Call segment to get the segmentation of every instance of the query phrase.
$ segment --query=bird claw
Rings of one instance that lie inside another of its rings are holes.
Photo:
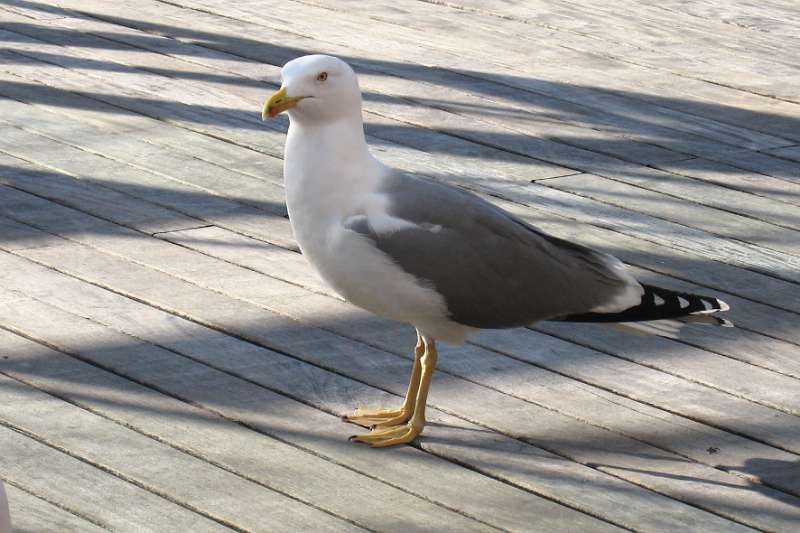
[[[350,441],[368,444],[372,447],[377,448],[410,443],[422,432],[422,424],[407,423],[391,427],[375,429],[366,434],[360,435],[354,435],[348,438]]]
[[[409,410],[407,411],[402,408],[393,410],[387,409],[373,410],[358,408],[353,414],[343,417],[344,421],[350,422],[370,429],[392,427],[405,423],[411,418],[412,414]]]

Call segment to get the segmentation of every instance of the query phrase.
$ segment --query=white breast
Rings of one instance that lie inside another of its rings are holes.
[[[388,169],[371,156],[364,145],[364,150],[342,159],[342,149],[334,150],[326,142],[315,142],[291,126],[285,156],[284,174],[287,198],[287,207],[295,236],[303,253],[325,281],[351,303],[386,318],[408,322],[436,338],[462,343],[466,328],[449,320],[445,301],[437,292],[403,270],[367,238],[346,228],[346,221],[355,216],[366,216],[373,227],[401,229],[414,224],[391,216],[387,211],[388,199],[379,192],[380,182]]]

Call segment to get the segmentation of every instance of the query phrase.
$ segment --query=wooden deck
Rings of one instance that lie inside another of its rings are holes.
[[[559,0],[348,1],[98,0],[1,0],[0,16],[0,477],[6,484],[14,526],[18,532],[393,531],[798,531],[800,520],[800,10],[795,0],[683,2]],[[317,52],[339,55],[360,72],[369,141],[380,158],[396,167],[473,189],[544,229],[618,255],[644,280],[719,296],[731,304],[736,329],[695,328],[680,341],[633,337],[590,326],[540,324],[527,329],[482,332],[464,347],[444,347],[431,393],[430,426],[414,445],[378,451],[346,442],[358,429],[339,420],[357,405],[396,405],[405,391],[414,336],[411,328],[378,319],[339,300],[297,254],[283,200],[281,158],[287,121],[260,122],[259,111],[286,60]]]

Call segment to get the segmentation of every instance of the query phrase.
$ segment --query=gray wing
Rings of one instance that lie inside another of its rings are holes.
[[[586,312],[614,300],[631,283],[613,269],[617,259],[573,243],[547,235],[475,195],[460,189],[400,174],[388,177],[381,191],[389,200],[389,214],[414,224],[391,231],[375,231],[367,217],[354,217],[348,222],[347,228],[369,238],[401,268],[425,282],[444,297],[452,320],[465,325],[480,328],[497,328],[521,326],[532,322]]]

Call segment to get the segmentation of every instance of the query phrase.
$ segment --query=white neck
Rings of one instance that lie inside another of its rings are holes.
[[[302,120],[296,116],[291,116],[285,151],[285,164],[291,172],[295,165],[300,165],[311,162],[318,163],[337,163],[345,154],[348,158],[357,157],[365,157],[369,154],[363,131],[363,123],[361,117],[347,115],[336,120],[317,123]]]
[[[384,167],[370,154],[364,135],[360,109],[356,113],[348,114],[335,120],[313,123],[291,116],[284,157],[284,177],[288,209],[294,228],[303,227],[309,218],[313,218],[319,221],[345,217],[358,207],[358,202],[375,188]]]

